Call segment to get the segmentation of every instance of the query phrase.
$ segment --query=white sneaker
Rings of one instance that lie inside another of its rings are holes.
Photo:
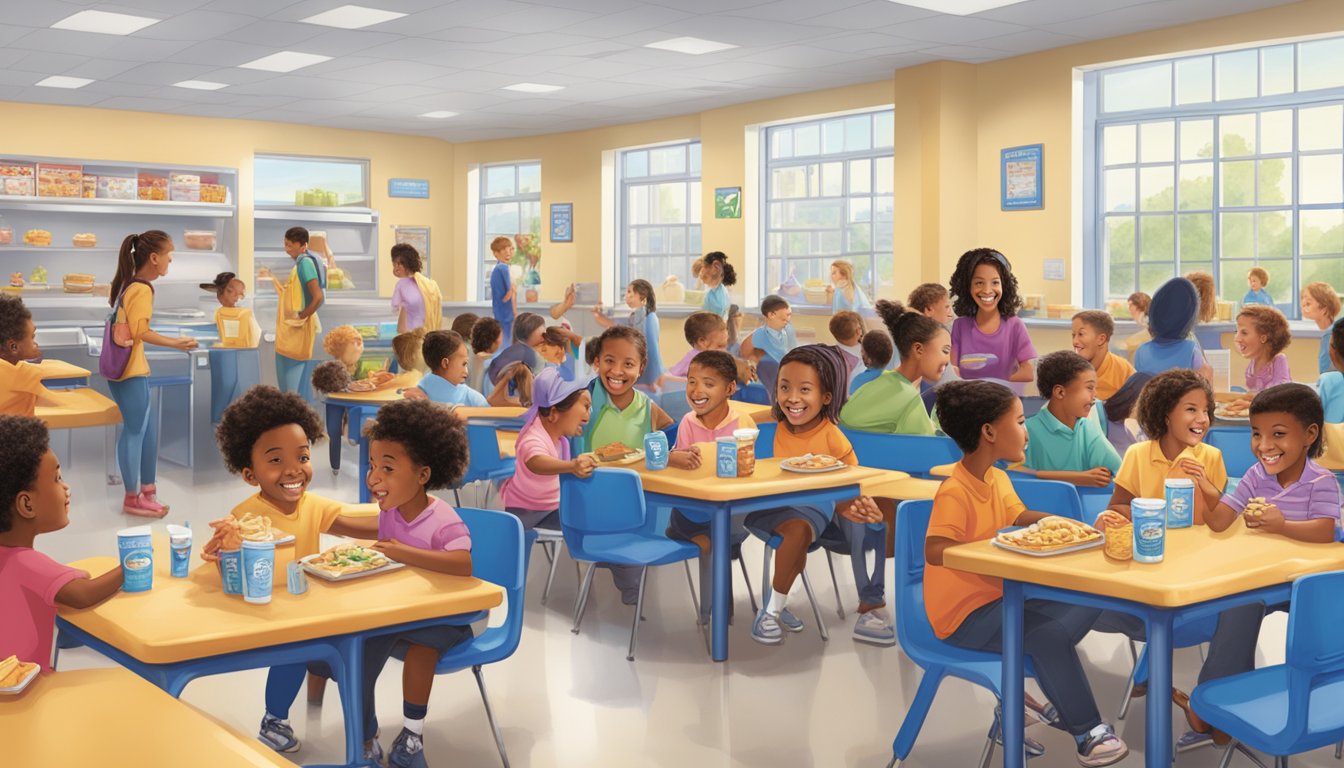
[[[777,645],[782,642],[783,632],[777,616],[773,615],[762,609],[758,614],[752,628],[751,638],[760,643],[768,645]]]
[[[1085,768],[1098,768],[1116,763],[1123,759],[1129,752],[1127,745],[1115,733],[1111,725],[1103,723],[1092,730],[1082,744],[1078,746],[1077,761]]]
[[[884,609],[876,609],[859,614],[853,629],[853,638],[858,641],[885,647],[894,645],[897,639],[895,630]]]

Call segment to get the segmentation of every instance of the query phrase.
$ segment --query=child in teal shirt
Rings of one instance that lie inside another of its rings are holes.
[[[1037,375],[1038,390],[1049,402],[1025,422],[1029,437],[1023,466],[1041,479],[1058,480],[1085,487],[1105,487],[1111,483],[1121,464],[1121,457],[1090,415],[1096,400],[1096,372],[1086,358],[1072,351],[1056,351],[1040,359]]]

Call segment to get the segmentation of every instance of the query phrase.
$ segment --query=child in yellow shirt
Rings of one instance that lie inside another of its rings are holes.
[[[965,572],[943,566],[944,551],[959,544],[992,539],[1002,527],[1030,525],[1050,515],[1028,510],[1014,491],[1006,473],[994,467],[995,461],[1023,462],[1027,437],[1021,401],[1005,385],[981,380],[948,382],[939,388],[936,403],[942,429],[966,454],[936,493],[925,545],[924,601],[934,633],[951,644],[972,650],[1002,652],[1002,581]],[[1038,683],[1057,711],[1060,727],[1074,736],[1081,766],[1106,766],[1120,761],[1129,753],[1126,745],[1101,718],[1076,649],[1077,643],[1087,634],[1100,614],[1098,610],[1040,600],[1027,600],[1024,609],[1024,651],[1035,667]]]
[[[35,326],[30,312],[19,297],[8,294],[0,294],[0,415],[33,416],[37,402],[48,402],[52,393],[43,385],[39,368],[25,361],[40,357],[41,351],[35,339]]]
[[[313,475],[311,460],[312,443],[324,436],[322,421],[301,396],[269,386],[257,386],[226,408],[215,432],[227,468],[259,491],[232,509],[232,516],[240,518],[250,513],[269,517],[274,528],[295,536],[293,546],[295,559],[319,553],[321,532],[366,539],[377,538],[377,516],[351,517],[352,506],[306,492]],[[259,740],[279,752],[295,752],[301,747],[288,720],[289,709],[304,679],[305,664],[292,664],[271,668],[266,684],[266,711],[260,727]],[[312,664],[308,669],[321,678],[332,676],[324,664]],[[320,694],[322,684],[313,679],[309,697]]]

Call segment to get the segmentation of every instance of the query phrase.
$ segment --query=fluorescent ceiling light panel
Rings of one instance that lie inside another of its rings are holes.
[[[241,68],[284,73],[291,72],[301,68],[331,60],[333,58],[329,56],[288,51],[280,52],[238,65]]]
[[[524,82],[503,87],[504,90],[527,93],[545,93],[563,90],[564,86]]]
[[[51,28],[76,31],[117,35],[128,35],[159,22],[160,19],[100,11],[86,10],[74,14],[51,25]]]
[[[694,55],[698,55],[726,50],[739,47],[734,44],[724,43],[693,37],[680,37],[647,44],[644,47],[671,51]]]
[[[305,23],[328,26],[346,29],[359,29],[406,16],[408,14],[353,5],[344,5],[300,20]]]
[[[75,89],[80,88],[94,82],[92,79],[56,75],[58,76],[50,76],[36,83],[35,86],[68,89]]]
[[[176,87],[198,90],[209,91],[218,90],[227,87],[228,84],[219,82],[195,80],[186,80],[172,84]]]
[[[895,3],[942,13],[963,16],[976,14],[984,11],[1017,4],[1026,0],[888,0]]]
[[[421,114],[420,117],[434,119],[444,119],[453,117],[459,114],[457,112],[441,110],[437,110]]]

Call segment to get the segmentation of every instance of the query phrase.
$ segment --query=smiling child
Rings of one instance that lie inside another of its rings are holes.
[[[1012,383],[1031,382],[1034,374],[1032,362],[1037,356],[1025,325],[1017,314],[1021,306],[1017,280],[1006,257],[994,249],[980,248],[963,253],[949,282],[950,293],[957,317],[951,328],[952,364],[963,379],[995,379]]]

